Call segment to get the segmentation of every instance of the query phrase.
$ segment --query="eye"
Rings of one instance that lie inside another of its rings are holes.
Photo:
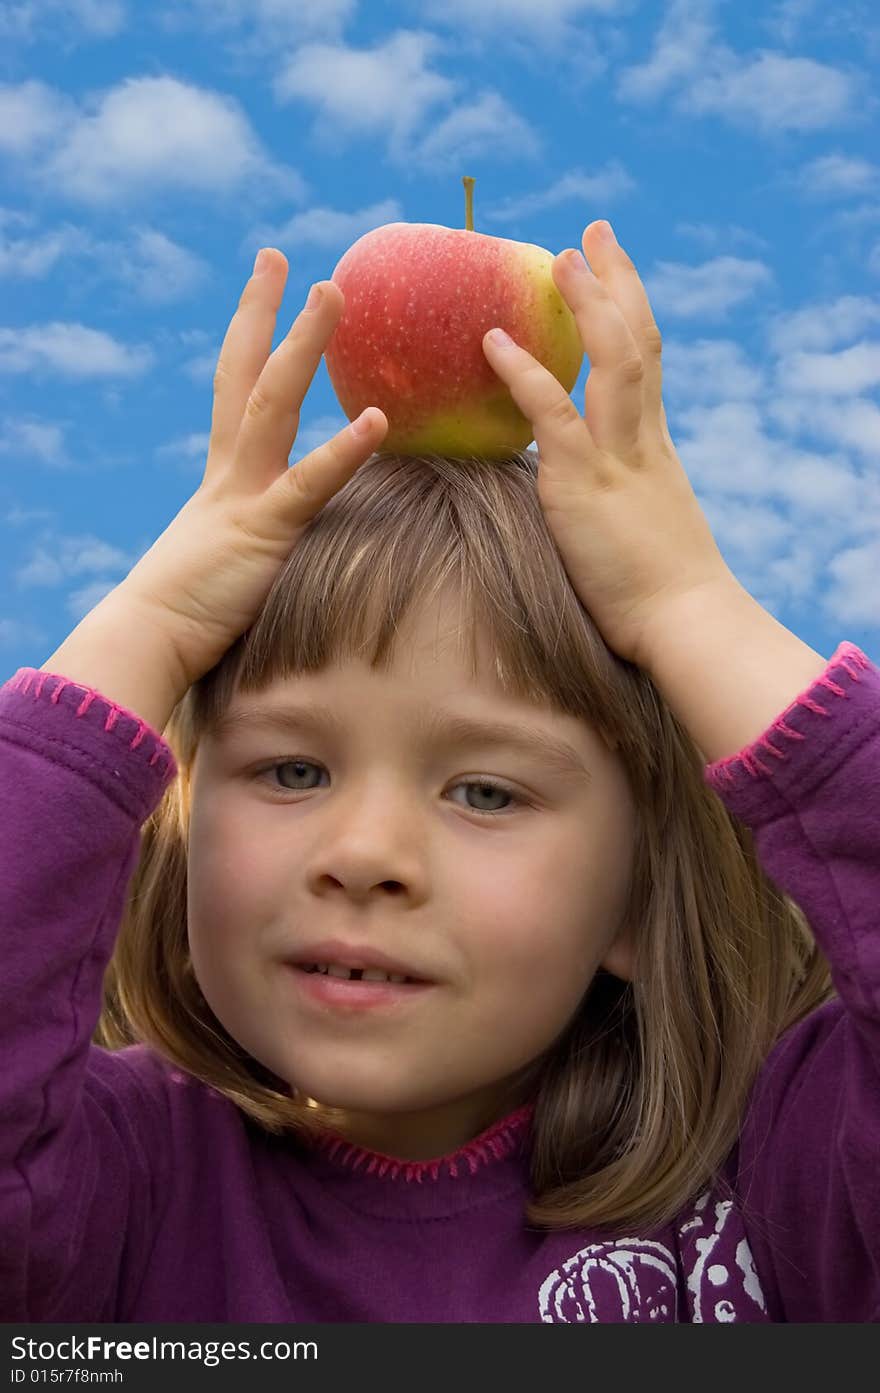
[[[306,777],[302,772],[311,769],[325,772],[322,767],[313,762],[302,759],[277,761],[256,771],[254,777],[264,782],[273,796],[281,798],[286,793],[309,792],[317,785],[293,786],[300,779]],[[479,790],[479,796],[490,795],[506,797],[518,806],[525,806],[525,800],[516,791],[494,779],[481,778],[461,781],[454,787]],[[293,783],[280,786],[273,780],[279,770],[293,770],[298,772],[291,776]],[[501,808],[467,807],[467,811],[480,813],[485,816],[498,816],[508,810]]]

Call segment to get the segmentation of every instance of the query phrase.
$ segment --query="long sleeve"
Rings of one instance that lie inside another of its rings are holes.
[[[0,1321],[113,1319],[119,1288],[138,1281],[137,1267],[151,1240],[151,1223],[162,1194],[163,1177],[147,1161],[130,1119],[139,1114],[158,1133],[167,1126],[158,1091],[151,1097],[129,1070],[123,1057],[91,1044],[100,1012],[103,977],[119,930],[127,889],[139,855],[140,828],[178,772],[170,749],[157,732],[97,694],[58,676],[23,668],[0,689],[0,953],[0,1031],[3,1065],[0,1075]]]
[[[177,773],[169,747],[137,718],[59,677],[23,669],[0,690],[0,964],[0,1321],[207,1320],[211,1321],[468,1320],[486,1321],[687,1319],[700,1320],[871,1321],[880,1308],[880,673],[854,645],[843,643],[820,678],[749,749],[705,769],[705,778],[734,816],[751,828],[765,873],[803,908],[832,967],[838,996],[784,1034],[759,1072],[730,1167],[738,1200],[692,1208],[664,1234],[607,1244],[600,1232],[537,1232],[523,1222],[528,1157],[518,1146],[500,1159],[489,1146],[468,1146],[453,1174],[430,1163],[419,1185],[377,1156],[367,1165],[245,1126],[237,1106],[193,1078],[177,1078],[141,1045],[112,1053],[92,1046],[103,981],[139,850],[139,829]]]
[[[843,642],[820,677],[747,750],[706,767],[703,776],[733,814],[752,831],[759,860],[768,877],[804,911],[829,964],[838,996],[784,1033],[758,1076],[739,1142],[736,1181],[751,1250],[767,1296],[770,1320],[802,1322],[869,1322],[880,1318],[880,672],[854,644]]]

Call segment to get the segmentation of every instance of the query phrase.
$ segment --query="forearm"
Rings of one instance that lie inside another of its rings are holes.
[[[828,662],[770,615],[743,587],[735,586],[721,591],[681,600],[651,633],[651,660],[644,665],[658,691],[699,748],[708,764],[734,755],[754,742],[823,671]]]
[[[40,669],[44,672],[58,674],[77,684],[95,689],[103,696],[139,717],[161,735],[187,688],[173,643],[150,616],[129,597],[122,587],[117,587],[89,612]]]

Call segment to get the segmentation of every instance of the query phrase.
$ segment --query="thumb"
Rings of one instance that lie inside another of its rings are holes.
[[[582,244],[591,268],[600,276],[609,263],[609,259],[620,249],[610,224],[605,220],[598,220],[587,226],[582,237]]]
[[[329,440],[299,460],[277,479],[264,496],[264,501],[270,513],[279,519],[285,529],[304,526],[353,476],[361,465],[378,449],[389,428],[387,419],[379,407],[369,407],[360,416]]]

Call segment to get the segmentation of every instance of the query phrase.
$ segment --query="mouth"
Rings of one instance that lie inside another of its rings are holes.
[[[298,963],[294,965],[309,973],[330,976],[342,981],[358,981],[389,982],[397,984],[425,984],[422,980],[402,973],[390,972],[375,968],[348,968],[341,965]]]
[[[300,994],[304,998],[324,1005],[356,1008],[401,1006],[421,998],[436,985],[430,982],[405,978],[401,981],[388,980],[387,974],[382,974],[382,981],[366,975],[371,970],[353,969],[337,970],[331,973],[313,964],[300,964],[288,962],[285,966]],[[338,971],[344,971],[345,975],[338,975]]]

